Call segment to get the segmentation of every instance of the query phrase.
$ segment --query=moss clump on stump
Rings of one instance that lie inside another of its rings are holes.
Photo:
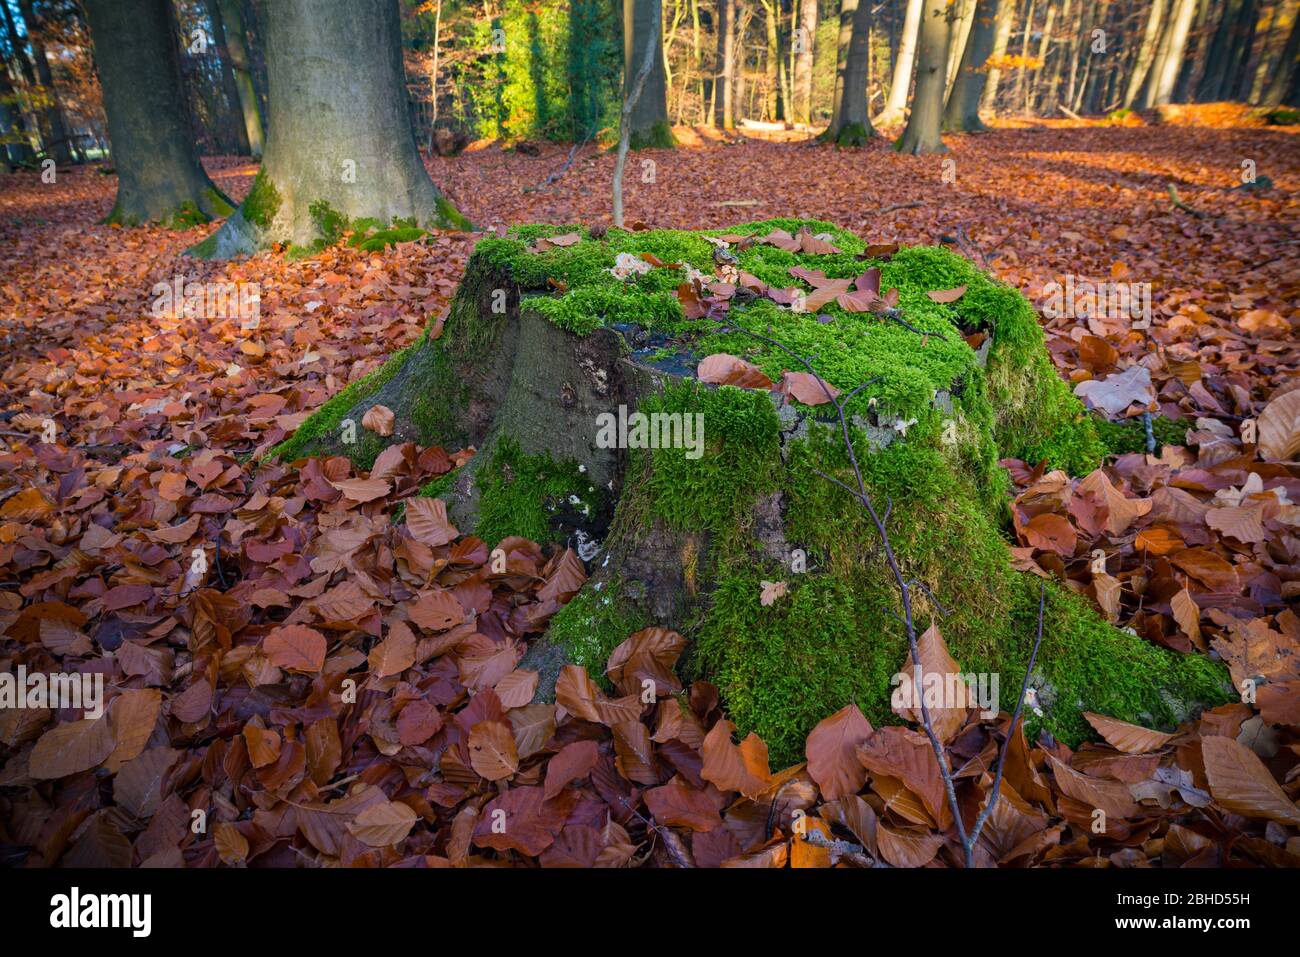
[[[1034,312],[1024,298],[944,248],[914,247],[874,261],[860,239],[827,223],[779,219],[710,232],[615,230],[565,246],[538,242],[579,228],[533,225],[479,243],[439,339],[422,341],[318,411],[280,451],[285,455],[342,451],[364,464],[385,440],[475,446],[484,451],[435,488],[462,529],[478,528],[490,542],[515,533],[567,542],[591,555],[592,579],[531,648],[523,665],[540,671],[544,696],[563,663],[578,662],[599,675],[609,652],[633,629],[660,623],[691,638],[685,664],[690,676],[714,681],[741,729],[759,731],[779,761],[795,760],[814,723],[854,700],[874,722],[890,721],[890,680],[908,654],[895,591],[874,527],[850,495],[816,472],[853,483],[848,457],[829,407],[779,401],[766,391],[700,384],[693,374],[699,358],[721,351],[745,358],[775,380],[800,368],[787,354],[742,330],[768,337],[813,362],[820,376],[844,393],[871,379],[847,406],[856,457],[879,509],[891,502],[888,531],[906,577],[925,583],[933,599],[917,588],[919,626],[937,621],[954,657],[967,672],[997,672],[1003,708],[1011,708],[1034,639],[1038,581],[1012,570],[1008,548],[1008,481],[999,457],[1041,459],[1079,475],[1097,466],[1115,434],[1102,435],[1051,365]],[[1176,655],[1107,624],[1087,601],[1052,583],[1034,686],[1045,713],[1031,722],[1072,744],[1090,733],[1080,713],[1089,710],[1165,728],[1201,703],[1223,701],[1228,686],[1222,668],[1204,657]],[[776,288],[804,287],[803,270],[846,279],[879,267],[882,290],[894,289],[909,326],[831,303],[801,314],[761,296],[734,296],[723,321],[687,318],[675,292],[693,270],[714,274],[716,238],[806,228],[838,250],[827,254],[791,253],[771,244],[728,241],[741,270]],[[703,433],[670,447],[608,448],[598,438],[603,421],[637,412],[678,424],[698,415]],[[339,424],[381,401],[398,415],[394,436],[341,446]],[[610,270],[625,252],[657,266],[623,279]],[[763,606],[763,582],[786,581],[788,593]],[[967,287],[951,304],[932,301],[929,291]]]

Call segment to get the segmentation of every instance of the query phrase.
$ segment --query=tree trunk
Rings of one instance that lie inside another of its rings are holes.
[[[1036,59],[1041,64],[1033,72],[1028,85],[1024,107],[1025,115],[1034,115],[1034,104],[1039,92],[1039,86],[1050,47],[1057,10],[1056,4],[1049,4]]]
[[[1174,0],[1169,22],[1147,84],[1143,103],[1144,109],[1169,103],[1176,83],[1192,18],[1195,12],[1195,0]]]
[[[1157,41],[1160,35],[1166,0],[1152,0],[1152,4],[1136,59],[1129,77],[1123,102],[1124,107],[1128,108],[1132,106],[1145,82],[1156,53]]]
[[[795,34],[800,44],[795,54],[794,77],[794,122],[808,124],[812,115],[814,53],[818,19],[818,0],[798,0],[799,26]]]
[[[734,110],[735,28],[736,0],[717,0],[717,71],[714,81],[714,124],[724,129],[734,128]]]
[[[57,90],[55,86],[46,51],[40,35],[41,22],[34,13],[32,0],[19,0],[19,9],[26,29],[27,39],[32,51],[32,59],[37,79],[49,101],[49,106],[41,112],[43,129],[49,134],[44,136],[46,153],[52,157],[58,165],[66,165],[72,162],[71,144]]]
[[[949,47],[949,59],[945,71],[947,86],[945,93],[945,103],[950,95],[959,70],[961,59],[964,55],[978,0],[954,0],[955,13]]]
[[[876,529],[854,500],[817,472],[857,486],[832,409],[782,401],[768,391],[698,383],[692,340],[657,340],[631,317],[615,326],[578,303],[587,291],[639,296],[605,271],[620,253],[666,252],[702,270],[715,270],[713,244],[677,232],[611,233],[541,253],[511,236],[480,242],[437,340],[426,338],[316,412],[275,454],[284,462],[312,454],[346,454],[363,473],[389,443],[479,449],[468,463],[423,493],[440,498],[457,530],[478,536],[503,574],[528,574],[535,548],[518,537],[569,547],[570,583],[553,607],[528,620],[504,607],[478,610],[484,633],[531,639],[519,667],[539,674],[535,701],[552,700],[565,665],[577,663],[598,678],[612,649],[642,627],[674,629],[691,636],[690,676],[715,683],[734,721],[765,738],[778,768],[800,758],[807,731],[853,699],[873,723],[889,717],[889,678],[906,659],[907,641],[890,612],[898,599]],[[1094,426],[1051,366],[1028,302],[949,252],[902,249],[889,264],[906,300],[924,295],[936,275],[969,286],[948,320],[926,309],[929,344],[894,322],[877,327],[871,351],[892,357],[847,412],[855,459],[879,510],[892,503],[886,524],[901,570],[924,585],[913,592],[925,619],[937,614],[929,596],[946,607],[942,636],[962,670],[1001,672],[1003,686],[1018,687],[1034,632],[1039,579],[1015,572],[1001,530],[1006,502],[992,476],[998,457],[1020,455],[1025,441],[1081,436]],[[1201,691],[1222,681],[1222,667],[1173,653],[1110,626],[1086,600],[1050,583],[1040,673],[1034,683],[1049,728],[1068,744],[1087,731],[1084,710],[1152,725],[1171,723],[1195,695],[1184,668],[1211,668]],[[725,322],[791,343],[822,328],[815,316],[782,310],[780,322],[733,299]],[[799,363],[739,334],[718,350],[754,359],[774,378]],[[438,572],[437,590],[462,580],[455,552],[406,541]],[[986,330],[992,314],[1000,332],[976,354],[960,340],[966,324]],[[381,438],[361,425],[376,404],[394,412],[393,435]],[[683,427],[652,442],[637,416],[676,420]],[[832,383],[846,395],[857,373],[827,356],[813,367],[842,370]],[[744,271],[765,260],[760,245],[731,247]],[[862,241],[832,227],[828,237],[845,254],[861,253]],[[895,426],[903,415],[924,422],[905,434]],[[815,256],[797,256],[791,267],[819,265]],[[764,596],[764,582],[780,583],[780,597]],[[546,286],[547,277],[565,281],[563,295]],[[577,319],[584,335],[553,318]]]
[[[1033,23],[1036,10],[1036,0],[1029,0],[1023,34],[1021,40],[1020,56],[1022,61],[1027,61],[1029,54]],[[1029,71],[1027,67],[1023,65],[1016,70],[1015,84],[1012,99],[1013,107],[1023,107],[1025,92]],[[1080,41],[1086,39],[1081,36]]]
[[[876,119],[877,124],[884,126],[896,124],[902,120],[907,102],[915,65],[917,43],[925,0],[907,0],[906,8],[891,80],[890,90],[883,111]]]
[[[630,116],[630,149],[651,147],[672,147],[674,143],[667,112],[666,85],[663,44],[659,42],[640,96],[637,99]],[[623,0],[624,44],[624,96],[627,96],[642,64],[643,51],[652,28],[657,36],[662,36],[659,20],[662,14],[661,4],[652,0]]]
[[[838,108],[822,138],[842,146],[861,146],[866,144],[875,134],[868,110],[867,92],[871,19],[870,0],[858,0],[852,11],[849,41],[841,77],[837,77],[837,81],[842,80]],[[842,9],[849,6],[852,0],[845,0]]]
[[[926,0],[919,33],[916,85],[907,125],[896,147],[900,152],[918,155],[947,152],[941,137],[941,129],[946,81],[945,70],[951,33],[951,11],[945,0]]]
[[[1000,4],[999,0],[978,0],[973,16],[972,27],[944,113],[943,130],[951,132],[972,132],[988,130],[978,115],[987,75],[983,67],[993,48]],[[1001,3],[1011,4],[1014,0],[1001,0]]]
[[[11,168],[18,167],[34,168],[37,164],[36,155],[18,95],[11,78],[7,65],[0,64],[0,131],[7,133],[14,140],[7,145],[8,162]]]
[[[86,5],[118,179],[116,202],[106,221],[126,225],[160,221],[176,228],[186,228],[231,213],[232,203],[211,183],[198,158],[181,99],[179,63],[167,0],[146,0],[131,6],[112,0],[87,0]]]
[[[250,153],[255,158],[261,158],[264,146],[264,130],[260,104],[254,83],[251,59],[249,52],[241,0],[215,0],[216,10],[222,21],[228,56]]]
[[[1060,82],[1066,57],[1065,47],[1060,42],[1049,47],[1048,53],[1052,61],[1052,68],[1044,95],[1040,103],[1042,110],[1042,115],[1049,115],[1057,109],[1060,101]],[[1060,19],[1062,24],[1067,26],[1072,23],[1071,19],[1073,0],[1064,0]]]
[[[264,29],[270,98],[265,160],[249,195],[219,231],[191,251],[193,255],[222,259],[249,254],[277,243],[290,243],[300,251],[310,251],[336,240],[347,221],[370,218],[386,225],[396,220],[413,221],[421,227],[464,227],[468,224],[431,181],[420,159],[406,108],[397,0],[279,0],[264,7]]]
[[[1009,42],[1018,6],[1018,0],[1001,0],[999,7],[993,47],[990,55],[992,59],[999,59],[1005,55]],[[987,77],[980,105],[982,111],[991,113],[995,112],[995,103],[1002,72],[996,68],[987,70]]]
[[[231,124],[236,152],[242,155],[251,155],[251,145],[235,78],[232,58],[221,9],[217,0],[204,0],[204,7],[211,23],[215,48],[220,62],[223,94],[231,114],[239,113],[237,121]]]
[[[1293,20],[1287,41],[1280,55],[1268,85],[1265,89],[1261,98],[1261,104],[1270,107],[1278,106],[1284,102],[1293,77],[1300,69],[1297,59],[1300,54],[1300,11],[1293,15]]]

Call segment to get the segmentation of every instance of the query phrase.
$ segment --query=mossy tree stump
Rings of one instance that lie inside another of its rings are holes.
[[[1023,297],[944,248],[914,247],[870,260],[862,240],[827,223],[773,220],[706,234],[764,236],[777,228],[822,236],[839,251],[826,254],[793,253],[766,243],[731,243],[740,270],[777,289],[801,288],[804,269],[846,279],[878,266],[883,290],[896,289],[905,324],[830,304],[803,314],[761,295],[735,295],[723,318],[686,319],[677,291],[692,270],[715,273],[715,241],[683,231],[622,232],[554,246],[536,240],[575,231],[564,227],[527,227],[479,243],[439,338],[426,337],[322,407],[278,452],[283,457],[344,452],[366,468],[386,442],[405,441],[480,449],[470,463],[425,491],[445,498],[458,525],[494,544],[512,533],[580,545],[592,577],[531,647],[523,666],[541,671],[544,696],[564,663],[580,663],[599,676],[611,650],[634,630],[658,623],[690,638],[685,668],[715,683],[740,729],[758,731],[780,759],[796,759],[814,723],[853,700],[874,723],[890,720],[890,679],[904,664],[908,648],[876,529],[851,496],[816,472],[853,482],[832,406],[807,406],[765,390],[702,384],[693,375],[700,357],[721,352],[743,357],[776,381],[798,364],[747,329],[811,359],[819,375],[845,393],[872,379],[848,404],[855,451],[875,501],[891,503],[887,526],[906,576],[921,583],[919,624],[934,616],[964,672],[999,672],[1003,707],[1011,710],[1035,634],[1038,581],[1012,569],[1008,547],[1008,480],[999,457],[1043,458],[1078,475],[1098,465],[1103,451],[1094,423],[1054,371],[1032,308]],[[1044,713],[1033,722],[1071,743],[1089,733],[1080,712],[1090,710],[1152,726],[1169,726],[1199,702],[1223,700],[1224,675],[1206,658],[1176,655],[1108,624],[1087,600],[1051,583],[1035,686]],[[703,448],[605,448],[598,440],[603,414],[619,415],[634,412],[703,415]],[[357,423],[377,403],[396,412],[395,434],[342,445],[344,419]],[[621,253],[664,264],[624,279],[610,272]],[[762,605],[762,582],[787,582],[787,595]],[[933,302],[928,291],[967,287],[952,303]]]

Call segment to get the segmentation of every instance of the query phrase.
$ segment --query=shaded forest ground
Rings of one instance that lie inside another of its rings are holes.
[[[205,667],[219,688],[233,688],[240,672],[179,650],[207,617],[251,615],[253,630],[283,621],[354,620],[376,637],[392,574],[371,538],[392,534],[381,511],[448,466],[446,456],[410,454],[392,466],[384,496],[367,502],[343,474],[274,466],[255,474],[241,462],[281,440],[319,403],[414,339],[452,297],[474,237],[450,233],[374,255],[341,245],[297,264],[271,254],[230,264],[183,260],[181,251],[213,230],[120,229],[95,225],[113,203],[114,178],[79,169],[48,185],[27,173],[0,179],[1,428],[10,453],[0,455],[0,569],[0,631],[35,633],[55,660],[138,643],[144,648],[111,683],[133,689],[143,740],[118,763],[142,762],[112,803],[94,792],[83,767],[54,767],[61,788],[6,798],[7,844],[35,848],[29,861],[238,863],[244,859],[291,864],[302,851],[366,864],[425,855],[462,864],[489,848],[562,863],[618,863],[643,854],[680,864],[682,831],[697,862],[863,861],[930,862],[944,843],[924,836],[944,814],[930,799],[935,778],[905,782],[924,807],[876,777],[864,798],[822,789],[821,819],[858,844],[833,850],[788,841],[790,814],[818,800],[807,771],[763,781],[723,780],[702,734],[719,716],[703,691],[694,696],[705,769],[676,753],[629,776],[621,744],[563,721],[557,741],[603,740],[591,788],[569,789],[566,806],[511,806],[536,825],[535,841],[515,844],[480,833],[474,820],[497,803],[481,765],[433,783],[414,788],[356,727],[357,717],[339,720],[344,752],[293,777],[294,736],[257,727],[220,745],[199,733],[210,705],[242,722],[286,701],[228,692],[226,703],[200,701]],[[1218,419],[1158,462],[1121,458],[1108,479],[1134,499],[1173,484],[1208,509],[1278,488],[1278,501],[1300,501],[1297,479],[1248,464],[1235,425],[1295,382],[1300,291],[1300,136],[1226,121],[1215,127],[1132,127],[1053,123],[951,139],[948,157],[899,157],[884,145],[848,152],[782,137],[635,154],[628,166],[628,221],[696,229],[782,215],[829,219],[875,242],[949,243],[1034,299],[1065,276],[1152,284],[1155,315],[1149,339],[1120,323],[1050,320],[1049,344],[1062,375],[1076,379],[1129,366],[1159,343],[1167,362],[1152,373],[1166,414]],[[1170,515],[1162,523],[1199,557],[1178,570],[1134,549],[1134,528],[1089,511],[1075,483],[1045,492],[1031,463],[1012,463],[1012,474],[1039,514],[1045,494],[1077,529],[1068,554],[1021,537],[1023,567],[1065,572],[1121,622],[1170,647],[1290,661],[1272,679],[1290,692],[1262,709],[1229,704],[1177,738],[1126,754],[1051,748],[1020,754],[1013,782],[1018,793],[982,850],[981,862],[1072,862],[1103,855],[1112,863],[1300,863],[1295,811],[1300,621],[1284,607],[1295,599],[1295,506],[1266,506],[1260,536]],[[555,185],[536,189],[565,162],[569,148],[544,144],[536,157],[491,146],[429,163],[433,178],[477,225],[607,222],[613,156],[582,153]],[[178,277],[260,283],[261,325],[151,316],[154,284]],[[1201,734],[1244,739],[1288,790],[1222,799],[1199,748]],[[502,606],[546,616],[555,595],[571,592],[572,561],[519,546],[516,557],[537,573],[531,584],[479,578]],[[229,794],[238,774],[244,790],[294,796],[298,816],[268,796],[254,814],[223,814],[216,838],[187,836],[179,800],[201,784]],[[402,724],[391,701],[390,647],[369,665],[386,680],[362,701],[371,736],[382,726],[407,764],[443,729],[432,713]],[[360,587],[329,575],[314,591],[271,570],[286,543],[349,552],[368,575]],[[194,545],[212,541],[227,514],[237,515],[244,549],[208,574],[206,611],[176,573]],[[1192,621],[1165,601],[1146,608],[1133,591],[1137,574],[1193,588]],[[247,192],[257,167],[226,157],[207,163],[218,186],[237,199]],[[58,591],[88,614],[63,617],[55,635],[23,617]],[[124,538],[153,549],[139,585],[112,577]],[[490,653],[474,645],[440,682],[475,689]],[[1087,550],[1100,545],[1120,556],[1108,574],[1123,583],[1118,596],[1088,576]],[[1109,806],[1130,824],[1098,839],[1089,834],[1087,804]],[[248,748],[213,780],[195,764],[201,750]],[[239,659],[252,687],[278,687],[274,659]],[[52,415],[67,452],[39,451],[29,437]],[[0,742],[18,750],[41,731],[6,718]],[[965,750],[974,759],[995,739],[973,721]],[[1245,159],[1273,186],[1236,191]],[[82,524],[81,513],[125,519],[120,534]],[[1149,785],[1142,809],[1114,791],[1115,783]],[[537,759],[515,779],[517,800],[541,779]],[[27,780],[28,766],[11,760],[0,773],[0,787]],[[297,503],[290,522],[268,515],[268,495]],[[142,686],[167,692],[173,734]],[[308,814],[349,818],[348,833],[307,822]],[[486,697],[477,693],[475,721],[504,721]],[[754,810],[795,779],[778,815]],[[219,595],[237,563],[241,580],[228,607]],[[483,565],[487,551],[475,545],[460,556],[467,568]],[[248,584],[258,580],[278,594],[249,603]],[[187,763],[171,750],[186,740],[201,741]],[[337,777],[370,785],[343,798]],[[1197,213],[1173,208],[1168,185]],[[132,793],[163,776],[163,791]]]

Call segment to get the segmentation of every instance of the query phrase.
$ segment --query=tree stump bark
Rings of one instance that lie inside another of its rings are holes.
[[[890,680],[904,665],[908,648],[876,530],[851,496],[823,475],[853,483],[837,419],[791,376],[802,368],[768,339],[811,359],[820,376],[844,393],[872,379],[848,404],[855,452],[908,578],[921,583],[921,625],[936,623],[963,671],[997,673],[1009,712],[1035,635],[1038,580],[1013,570],[1008,549],[1007,477],[997,459],[1014,454],[1081,473],[1095,467],[1103,452],[1092,422],[1053,368],[1030,304],[946,249],[921,247],[882,254],[829,224],[779,220],[740,226],[722,237],[675,231],[624,232],[547,244],[562,229],[535,227],[480,242],[439,338],[427,337],[323,407],[278,451],[282,458],[344,452],[365,468],[387,441],[478,448],[470,463],[428,492],[443,496],[458,527],[495,545],[514,534],[577,547],[591,578],[531,647],[522,665],[540,672],[539,698],[551,692],[561,666],[577,662],[599,676],[611,651],[631,633],[650,624],[675,629],[690,639],[685,665],[691,676],[714,681],[738,726],[758,732],[782,759],[794,759],[815,722],[854,700],[874,723],[890,720]],[[1043,712],[1033,723],[1071,742],[1090,733],[1081,713],[1088,709],[1153,726],[1170,725],[1198,702],[1222,699],[1223,670],[1205,658],[1175,655],[1109,625],[1087,600],[1053,583],[1034,686]],[[713,353],[743,357],[785,390],[701,383],[696,376],[698,360]],[[898,299],[893,313],[864,313],[832,293],[875,267]],[[394,435],[342,442],[377,403],[395,411]],[[679,424],[677,447],[648,447],[655,423]],[[809,281],[808,312],[784,305]],[[646,415],[652,429],[635,439],[634,413]],[[696,442],[684,416],[701,416],[703,438]]]

